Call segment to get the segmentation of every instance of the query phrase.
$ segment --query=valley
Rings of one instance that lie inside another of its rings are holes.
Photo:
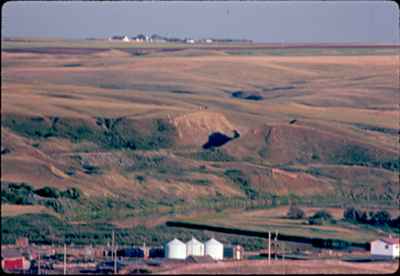
[[[1,135],[2,227],[51,217],[53,221],[48,227],[41,223],[27,223],[16,233],[44,243],[59,242],[66,238],[76,243],[90,243],[96,239],[81,234],[86,231],[100,234],[99,243],[106,242],[110,228],[136,235],[128,237],[121,234],[119,243],[129,243],[134,239],[151,243],[164,242],[177,233],[163,228],[166,220],[185,220],[264,230],[277,226],[282,232],[341,238],[361,232],[355,239],[362,243],[378,237],[381,229],[356,225],[356,230],[346,223],[333,226],[309,226],[304,221],[295,223],[283,217],[289,204],[296,204],[308,210],[327,208],[336,213],[339,221],[345,208],[352,205],[369,210],[387,209],[396,218],[400,196],[398,132],[398,64],[396,48],[380,49],[369,48],[309,50],[302,48],[272,50],[267,47],[238,46],[233,49],[198,47],[164,51],[162,46],[152,49],[104,44],[72,46],[63,42],[49,43],[53,50],[47,51],[43,43],[19,42],[2,49]],[[12,228],[2,231],[2,244],[14,242],[16,235]],[[42,195],[36,191],[49,186],[57,196]],[[53,234],[46,239],[37,233],[46,228]],[[245,243],[250,248],[259,248],[264,245],[253,245],[249,238]],[[271,215],[272,210],[280,210],[281,216]],[[73,187],[80,196],[70,196]],[[389,227],[382,230],[390,233],[397,231]],[[21,188],[21,182],[30,187]]]

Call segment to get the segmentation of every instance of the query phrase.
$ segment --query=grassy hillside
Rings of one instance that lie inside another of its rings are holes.
[[[234,50],[200,47],[178,51],[164,51],[159,46],[155,51],[137,55],[129,48],[95,44],[101,51],[82,52],[83,44],[64,46],[75,50],[67,53],[53,50],[28,51],[23,48],[58,47],[64,42],[40,42],[36,44],[28,42],[9,42],[6,46],[20,51],[2,51],[1,136],[2,226],[6,243],[15,238],[14,229],[21,219],[31,220],[34,213],[44,219],[66,220],[72,228],[54,231],[55,241],[73,230],[73,225],[82,225],[102,231],[101,224],[130,229],[134,233],[141,224],[155,230],[168,219],[189,216],[194,220],[201,220],[202,211],[219,218],[210,222],[223,224],[228,209],[240,214],[247,210],[266,209],[287,204],[294,201],[305,206],[345,206],[351,203],[365,207],[368,199],[371,206],[390,209],[398,206],[400,197],[398,178],[400,163],[398,152],[398,105],[393,99],[398,96],[396,71],[397,65],[393,49],[345,50],[289,49],[279,53],[270,49],[247,48],[243,45]],[[327,231],[317,230],[305,226],[304,235],[330,235]],[[35,192],[53,188],[58,196],[47,197]],[[262,228],[274,219],[266,218],[266,222],[255,223]],[[71,191],[79,191],[79,199],[68,196]],[[368,239],[374,236],[367,230],[360,228]],[[243,223],[232,218],[233,225]],[[283,220],[281,226],[291,224]]]

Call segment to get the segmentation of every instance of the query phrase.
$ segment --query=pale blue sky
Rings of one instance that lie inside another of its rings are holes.
[[[206,37],[251,39],[257,42],[328,42],[341,43],[345,42],[368,43],[399,43],[399,7],[392,1],[349,1],[345,2],[305,1],[297,2],[293,1],[239,2],[101,2],[20,2],[7,2],[2,9],[2,35],[9,37],[55,37],[68,38],[107,37],[118,34],[133,36],[139,33],[167,35],[168,36],[202,38]]]

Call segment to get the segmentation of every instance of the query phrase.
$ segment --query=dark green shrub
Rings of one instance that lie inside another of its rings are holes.
[[[349,207],[347,208],[346,208],[343,214],[343,218],[346,220],[355,222],[356,220],[357,222],[357,216],[358,210],[353,207]]]
[[[16,183],[2,183],[1,188],[2,198],[2,202],[5,203],[17,204],[26,205],[30,205],[35,204],[35,200],[33,196],[33,188],[29,185],[25,183],[18,184]]]
[[[70,169],[69,167],[65,173],[70,176],[74,176],[76,173],[76,169],[72,167],[70,167]]]
[[[225,170],[224,175],[228,177],[231,181],[238,185],[239,185],[240,189],[244,191],[246,195],[249,199],[254,199],[257,197],[258,193],[251,187],[251,183],[249,178],[241,171],[236,169],[228,169],[230,170]]]
[[[137,175],[136,177],[136,181],[137,180],[141,183],[145,181],[146,180],[145,176],[141,175]]]
[[[291,205],[289,208],[287,215],[288,218],[293,219],[303,219],[305,216],[305,214],[303,210],[298,207],[294,205]]]
[[[311,159],[314,160],[320,160],[320,158],[318,154],[312,154]]]
[[[376,212],[371,218],[371,224],[378,226],[380,226],[389,225],[391,221],[391,216],[389,212],[385,210],[383,210]]]
[[[332,216],[328,211],[324,210],[319,210],[321,211],[317,211],[313,216],[309,218],[308,222],[312,225],[321,225],[327,222],[327,223],[331,223],[335,221],[334,220]]]
[[[58,200],[54,199],[49,199],[39,203],[42,203],[40,204],[52,209],[56,212],[58,213],[62,213],[64,212],[64,208],[63,206]]]
[[[213,183],[208,179],[191,179],[190,182],[191,183],[195,185],[206,186],[208,186]]]
[[[60,191],[58,189],[51,187],[47,187],[46,185],[46,187],[35,190],[34,193],[40,196],[50,198],[58,198],[60,195]]]
[[[86,163],[82,165],[83,171],[84,169],[84,173],[91,175],[98,174],[102,173],[101,172],[100,168],[96,166],[91,165],[87,163]]]
[[[61,191],[61,196],[64,197],[69,198],[75,200],[80,199],[82,194],[80,190],[78,188],[72,187],[73,188],[69,188],[62,192]]]
[[[392,227],[398,229],[400,229],[400,216],[399,216],[396,218],[391,220],[390,225]]]

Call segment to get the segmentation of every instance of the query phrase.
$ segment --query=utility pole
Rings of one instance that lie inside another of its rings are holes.
[[[38,275],[42,274],[41,273],[41,265],[40,260],[41,262],[40,257],[40,250],[38,253]]]
[[[64,243],[64,275],[66,275],[66,243]]]
[[[114,257],[114,274],[117,274],[117,245],[115,246]]]
[[[112,234],[112,253],[114,264],[114,274],[117,274],[116,259],[115,243],[115,234],[113,229]]]
[[[278,230],[276,230],[274,240],[275,247],[274,245],[275,260],[276,260],[278,259],[277,254],[278,237]]]
[[[271,258],[271,233],[269,230],[268,235],[268,264],[270,264]]]

